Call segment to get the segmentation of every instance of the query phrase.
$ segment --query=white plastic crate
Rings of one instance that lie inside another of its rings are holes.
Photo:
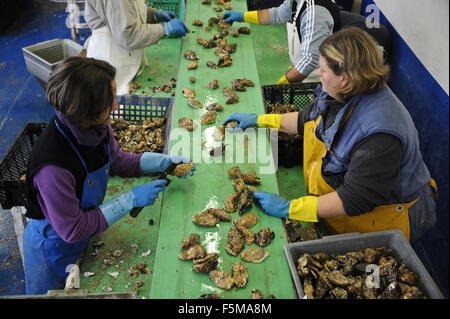
[[[83,48],[80,44],[68,39],[53,39],[26,47],[22,48],[22,50],[28,71],[39,80],[40,84],[45,88],[51,73],[55,66],[68,57],[78,56]]]

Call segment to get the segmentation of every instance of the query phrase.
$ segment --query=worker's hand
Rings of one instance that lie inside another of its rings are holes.
[[[233,113],[221,124],[225,126],[228,122],[235,120],[234,121],[239,121],[239,125],[233,128],[231,132],[234,132],[240,129],[244,130],[245,128],[250,127],[257,127],[258,125],[258,116],[257,114],[247,113]]]
[[[162,10],[157,10],[154,15],[156,21],[159,22],[166,22],[170,21],[175,18],[176,18],[176,16],[172,11]]]
[[[233,11],[229,11],[225,13],[222,18],[226,23],[231,24],[234,22],[244,22],[244,14],[243,12]]]
[[[176,18],[164,23],[163,22],[164,32],[167,36],[174,35],[181,37],[185,35],[188,31],[188,29],[184,23],[180,20]]]
[[[290,201],[285,199],[278,195],[262,191],[253,193],[253,197],[257,199],[264,210],[267,214],[277,217],[282,218],[289,218]]]
[[[150,183],[144,184],[136,187],[131,190],[134,196],[134,207],[143,207],[147,206],[152,205],[160,192],[165,190],[167,181],[166,179],[160,179]]]
[[[142,171],[146,174],[153,173],[162,173],[173,163],[179,164],[180,163],[188,163],[192,161],[187,158],[180,156],[176,155],[172,155],[172,156],[164,154],[149,152],[144,152],[140,159],[140,167]],[[193,169],[188,173],[189,177],[193,175],[196,168],[194,164]],[[184,176],[179,176],[182,178],[186,178],[185,174]]]
[[[289,82],[286,77],[286,75],[284,75],[275,83],[278,84],[289,84]]]

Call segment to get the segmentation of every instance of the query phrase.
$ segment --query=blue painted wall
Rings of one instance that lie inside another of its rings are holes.
[[[449,202],[448,198],[449,192],[449,97],[412,51],[407,44],[387,20],[381,12],[381,23],[388,27],[393,37],[393,44],[391,64],[392,72],[391,78],[388,84],[398,97],[404,104],[410,113],[418,130],[420,139],[422,156],[438,186],[439,196],[437,203],[437,214],[438,222],[422,239],[419,244],[414,247],[419,256],[429,269],[432,275],[444,294],[448,297],[449,249]],[[375,2],[370,0],[362,0],[361,14],[365,15],[365,7]]]

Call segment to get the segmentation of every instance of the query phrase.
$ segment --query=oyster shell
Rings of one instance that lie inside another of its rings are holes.
[[[187,67],[189,70],[196,69],[199,63],[198,61],[192,61],[188,63]]]
[[[251,299],[264,299],[264,297],[260,290],[257,289],[253,289],[251,292]]]
[[[229,121],[226,125],[225,127],[228,129],[231,129],[239,125],[239,122],[232,120],[233,121]]]
[[[224,271],[220,270],[213,270],[209,272],[209,276],[211,280],[217,287],[228,290],[232,288],[234,284],[234,281],[231,275]]]
[[[223,11],[223,9],[219,7],[212,7],[213,10],[217,12],[219,12]]]
[[[399,284],[396,282],[391,282],[386,288],[385,290],[381,292],[381,293],[378,297],[378,299],[399,299],[401,296],[401,290]]]
[[[184,52],[184,57],[189,60],[199,60],[199,58],[197,54],[192,50],[188,50]]]
[[[239,37],[239,33],[238,29],[232,31],[232,36],[235,37]]]
[[[235,227],[233,225],[228,232],[228,236],[227,243],[225,248],[228,253],[234,256],[237,256],[245,244],[245,239],[241,232]]]
[[[200,43],[203,47],[207,49],[217,47],[217,43],[212,39],[210,40],[204,40]]]
[[[220,127],[216,127],[213,135],[214,139],[221,141],[220,140],[225,140],[225,127],[223,126],[218,126]]]
[[[200,236],[198,234],[194,233],[188,236],[188,238],[184,239],[180,247],[180,249],[185,250],[195,245],[199,244],[200,240]]]
[[[218,28],[222,30],[227,29],[231,26],[231,25],[227,23],[223,20],[219,20],[218,27]]]
[[[192,268],[193,271],[198,272],[209,272],[215,269],[218,264],[218,262],[219,254],[215,253],[211,253],[206,255],[206,257],[198,259],[194,259],[193,262],[194,262],[194,266]]]
[[[235,79],[233,80],[232,81],[232,88],[236,91],[246,91],[246,87],[244,82],[243,82],[239,79]]]
[[[247,192],[251,194],[258,192],[259,192],[255,187],[248,185],[247,186]]]
[[[218,103],[213,103],[209,104],[206,108],[207,110],[219,112],[223,111],[224,109],[222,105]]]
[[[364,250],[364,256],[365,262],[369,264],[376,264],[380,256],[379,252],[376,249],[372,248],[368,248]]]
[[[225,9],[227,10],[231,10],[232,8],[232,2],[226,2],[224,5]]]
[[[232,63],[232,59],[228,56],[226,56],[222,58],[219,58],[218,64],[217,64],[219,68],[224,67],[230,66]]]
[[[212,110],[209,110],[201,116],[200,121],[202,125],[205,125],[214,123],[216,120],[216,111]]]
[[[192,83],[195,83],[196,81],[195,77],[189,77],[189,81]]]
[[[212,90],[214,90],[218,88],[219,86],[219,81],[216,79],[212,79],[209,84],[209,88]]]
[[[231,221],[231,215],[227,212],[225,210],[214,208],[208,208],[205,212],[214,216],[222,221]]]
[[[225,199],[224,204],[224,208],[226,211],[231,213],[236,212],[238,204],[239,193],[236,192],[231,194]]]
[[[244,227],[249,228],[255,225],[258,221],[258,217],[252,212],[251,212],[237,219],[233,222],[233,225],[237,226],[239,225]]]
[[[218,47],[222,48],[226,47],[227,43],[228,45],[228,40],[225,38],[224,38],[220,40],[218,44]]]
[[[209,5],[211,4],[211,0],[202,0],[202,4]]]
[[[196,96],[196,92],[189,88],[184,88],[182,91],[184,97],[191,98],[195,98]]]
[[[211,61],[207,61],[206,65],[211,68],[213,69],[217,69],[218,67],[218,65]]]
[[[241,27],[237,29],[238,32],[242,34],[250,34],[250,29],[247,27]]]
[[[208,25],[212,25],[211,26],[215,24],[218,24],[220,21],[220,19],[216,17],[211,17],[208,21]]]
[[[314,287],[312,283],[312,279],[309,277],[305,278],[305,279],[303,283],[303,288],[304,292],[308,299],[315,299],[314,296]]]
[[[234,180],[233,185],[236,189],[238,193],[240,193],[244,190],[245,186],[244,180],[239,177],[235,177]]]
[[[223,49],[226,51],[231,54],[232,53],[234,53],[235,52],[237,47],[237,43],[231,43],[233,44],[229,44]]]
[[[240,262],[236,263],[232,266],[232,276],[235,283],[237,287],[241,288],[245,286],[247,282],[248,276],[248,271],[246,267]]]
[[[400,281],[410,285],[413,286],[416,284],[418,276],[413,272],[407,268],[405,264],[402,264],[398,269],[398,278]]]
[[[270,228],[264,228],[256,234],[256,244],[261,247],[265,247],[269,245],[274,237],[275,236],[274,232],[271,232]]]
[[[190,162],[188,163],[184,163],[178,164],[175,168],[170,174],[170,175],[177,176],[183,176],[190,172],[194,166],[194,163]]]
[[[201,299],[220,299],[218,295],[214,294],[203,294],[198,298]]]
[[[269,256],[269,252],[265,249],[261,248],[256,248],[252,247],[244,250],[241,254],[241,259],[247,262],[259,263],[263,261]]]
[[[214,226],[219,222],[219,218],[205,211],[206,212],[200,212],[193,216],[193,222],[199,225],[204,226]]]
[[[354,283],[353,279],[346,277],[339,271],[337,270],[333,270],[333,271],[329,273],[328,279],[334,284],[340,286],[348,286]]]
[[[346,290],[342,288],[338,287],[336,287],[336,288],[330,291],[330,295],[337,299],[346,299],[348,298],[348,294]]]
[[[232,98],[238,101],[239,101],[239,99],[235,91],[229,88],[226,87],[222,89],[222,93],[226,96],[230,98]],[[226,104],[230,104],[232,103],[228,103]]]
[[[192,131],[198,127],[194,122],[193,120],[189,118],[183,117],[178,120],[178,126],[181,128],[183,128],[189,131]]]
[[[197,244],[197,245],[192,246],[186,250],[181,252],[178,256],[180,260],[189,260],[203,258],[207,255],[205,248]]]
[[[229,56],[229,52],[224,49],[219,47],[214,50],[214,53],[220,58],[230,57]]]
[[[253,201],[253,197],[247,192],[242,192],[240,196],[239,203],[239,207],[238,211],[240,215],[248,211],[252,206]]]
[[[192,23],[193,25],[198,26],[203,26],[203,22],[197,19],[194,19]]]
[[[201,102],[197,100],[192,98],[188,98],[188,104],[192,107],[198,109],[203,107],[201,106],[203,106]]]
[[[240,225],[236,225],[237,228],[241,233],[244,237],[245,238],[245,242],[249,245],[253,244],[255,240],[255,233],[249,229]]]

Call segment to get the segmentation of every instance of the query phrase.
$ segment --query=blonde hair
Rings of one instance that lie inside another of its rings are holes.
[[[385,86],[390,74],[390,67],[384,63],[382,52],[377,43],[367,32],[355,27],[347,27],[335,33],[324,40],[319,49],[320,54],[326,59],[328,65],[333,71],[337,75],[344,73],[346,83],[343,88],[337,91],[340,97],[345,100],[357,94],[370,94]]]

